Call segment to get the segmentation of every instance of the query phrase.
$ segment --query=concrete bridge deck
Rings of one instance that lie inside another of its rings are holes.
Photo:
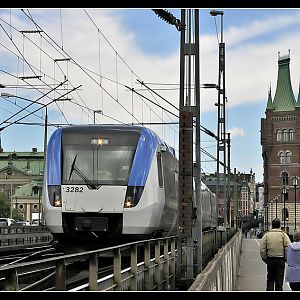
[[[266,291],[266,282],[267,270],[266,265],[261,259],[259,252],[259,245],[260,239],[254,238],[243,238],[242,243],[242,253],[239,273],[238,280],[238,291]],[[289,285],[284,281],[283,290],[286,291],[291,291]]]

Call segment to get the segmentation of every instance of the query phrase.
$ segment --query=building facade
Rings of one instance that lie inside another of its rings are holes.
[[[8,200],[11,201],[11,207],[17,210],[23,217],[25,219],[31,222],[34,219],[38,219],[42,210],[41,204],[42,186],[43,182],[44,156],[44,152],[38,152],[36,148],[32,148],[32,152],[4,152],[1,147],[0,156],[0,190],[4,192]]]
[[[267,228],[269,228],[272,219],[276,217],[280,218],[282,222],[282,226],[288,233],[292,233],[292,229],[299,227],[299,208],[297,203],[300,199],[299,194],[300,190],[299,185],[299,180],[294,180],[300,176],[299,168],[300,164],[299,154],[300,146],[300,93],[296,101],[291,84],[290,71],[290,54],[281,56],[279,52],[278,57],[278,70],[277,85],[274,99],[272,99],[271,92],[271,87],[269,90],[267,104],[265,113],[266,117],[261,119],[261,137],[262,153],[264,168],[263,180],[264,186],[264,201],[265,217],[267,221]]]
[[[251,219],[256,208],[256,191],[255,174],[250,169],[250,173],[241,173],[239,172],[235,175],[230,173],[227,178],[227,219],[229,224],[233,227],[236,221],[235,218],[237,218],[240,223],[242,218]],[[202,174],[202,180],[209,188],[212,192],[216,194],[217,178],[216,172],[213,174]],[[224,217],[224,203],[218,203],[218,217],[222,220]],[[223,198],[223,191],[220,186],[223,186],[222,180],[220,185],[219,183],[219,198]]]

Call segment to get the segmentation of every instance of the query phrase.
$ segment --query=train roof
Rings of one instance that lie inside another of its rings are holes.
[[[207,185],[205,183],[201,181],[201,190],[206,190],[211,192],[211,191]]]
[[[154,131],[151,129],[147,127],[135,125],[117,124],[86,124],[82,125],[70,125],[58,128],[64,132],[88,132],[99,131],[99,129],[104,131],[109,130],[123,131],[134,132],[142,132],[142,130],[145,130],[152,133],[154,135],[155,135],[159,143],[162,144],[166,145],[167,149],[175,156],[175,149],[163,141],[159,135]]]

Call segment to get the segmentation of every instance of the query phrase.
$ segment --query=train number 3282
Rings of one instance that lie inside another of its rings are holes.
[[[65,192],[83,192],[83,187],[65,187]]]

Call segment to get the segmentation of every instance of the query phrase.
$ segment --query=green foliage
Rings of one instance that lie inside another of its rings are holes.
[[[5,193],[2,191],[0,191],[0,217],[10,217],[10,203],[6,197]]]
[[[4,192],[2,191],[0,191],[0,217],[10,218],[10,202],[7,198]],[[12,218],[16,220],[24,220],[24,217],[15,209],[13,209],[12,214]]]

